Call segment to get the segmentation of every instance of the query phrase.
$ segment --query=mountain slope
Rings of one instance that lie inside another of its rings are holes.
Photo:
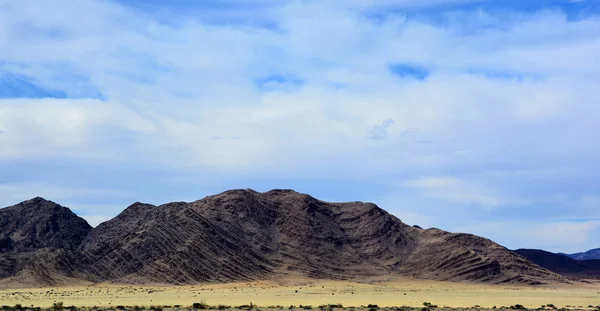
[[[576,260],[591,260],[600,259],[600,248],[596,248],[598,249],[594,249],[584,252],[572,254],[567,254],[565,255],[569,257]]]
[[[270,262],[247,246],[236,236],[216,226],[191,209],[184,203],[174,203],[158,206],[136,203],[115,218],[96,227],[84,242],[81,251],[96,259],[95,266],[97,271],[105,271],[97,277],[102,279],[133,283],[148,282],[184,283],[197,282],[222,282],[263,278],[268,276],[272,268]]]
[[[542,267],[563,275],[575,278],[600,278],[600,260],[576,260],[561,254],[557,254],[541,250],[523,249],[513,251],[516,253],[523,256]]]
[[[454,281],[473,281],[491,283],[518,283],[534,285],[552,281],[562,281],[561,277],[532,263],[528,260],[515,254],[506,248],[495,243],[491,240],[469,234],[459,233],[451,233],[436,229],[427,229],[420,235],[420,244],[400,269],[402,273],[421,278]]]
[[[113,219],[91,230],[87,223],[63,207],[39,198],[0,211],[0,231],[11,240],[0,254],[0,277],[18,282],[35,281],[45,285],[76,279],[93,282],[106,281],[125,283],[161,283],[182,284],[204,282],[224,282],[300,276],[331,279],[356,279],[405,276],[438,280],[534,284],[566,281],[563,277],[542,268],[490,240],[472,235],[451,233],[436,229],[425,230],[407,225],[374,204],[361,202],[329,203],[289,190],[277,190],[261,193],[250,190],[233,190],[190,203],[179,202],[156,206],[136,202]],[[51,230],[23,229],[32,227],[21,215],[28,215],[43,223],[52,223]],[[5,220],[11,215],[18,215],[18,220]],[[35,211],[45,211],[36,217]]]

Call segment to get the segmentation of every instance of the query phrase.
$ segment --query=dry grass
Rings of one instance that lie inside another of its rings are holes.
[[[11,305],[20,304],[25,307],[36,306],[48,308],[56,302],[63,302],[65,306],[100,306],[105,307],[128,306],[174,305],[189,306],[196,302],[202,301],[214,306],[223,305],[232,306],[247,305],[251,302],[260,306],[287,306],[311,305],[317,310],[317,306],[325,304],[341,304],[345,306],[366,306],[373,303],[381,307],[403,306],[422,307],[424,302],[430,302],[438,306],[490,308],[520,304],[529,308],[538,308],[542,305],[552,304],[559,308],[566,307],[585,309],[590,305],[600,305],[600,284],[588,284],[529,287],[483,285],[416,280],[399,280],[387,282],[377,282],[369,284],[338,281],[288,280],[188,286],[130,286],[105,284],[86,286],[57,288],[15,289],[0,290],[0,305]]]

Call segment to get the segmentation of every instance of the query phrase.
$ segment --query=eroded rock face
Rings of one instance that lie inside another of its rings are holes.
[[[15,278],[19,280],[38,280],[46,285],[68,278],[90,281],[109,281],[135,283],[157,282],[179,284],[202,282],[224,282],[273,278],[289,275],[302,275],[315,278],[342,279],[359,279],[363,277],[404,275],[437,280],[538,284],[543,282],[564,281],[562,277],[540,267],[487,239],[467,234],[454,234],[436,229],[425,230],[407,225],[372,203],[352,202],[331,204],[291,190],[277,190],[261,193],[250,190],[232,190],[191,203],[179,202],[157,206],[140,203],[133,204],[113,219],[93,229],[83,220],[65,208],[48,201],[37,198],[0,211],[0,278]]]

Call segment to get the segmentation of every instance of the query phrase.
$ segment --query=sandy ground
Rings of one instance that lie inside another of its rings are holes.
[[[585,308],[589,305],[600,305],[600,284],[588,284],[533,287],[497,286],[415,280],[401,280],[371,284],[336,281],[304,281],[282,282],[268,281],[262,282],[185,286],[132,286],[101,284],[89,286],[54,288],[20,289],[0,289],[0,305],[15,305],[49,307],[55,302],[62,302],[66,305],[107,307],[121,305],[127,306],[174,305],[188,306],[195,302],[204,302],[210,305],[224,305],[235,306],[253,303],[260,306],[291,305],[302,305],[341,304],[345,306],[357,306],[375,304],[383,307],[400,306],[422,306],[423,302],[430,302],[439,306],[460,307],[471,307],[477,305],[486,308],[506,306],[521,304],[527,307],[536,308],[546,304],[553,304],[559,308],[567,306]]]

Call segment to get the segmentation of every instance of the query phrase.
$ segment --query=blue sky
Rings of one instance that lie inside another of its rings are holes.
[[[157,204],[173,201],[191,201],[232,188],[252,188],[263,192],[273,188],[292,188],[329,201],[373,201],[407,223],[484,235],[510,248],[527,247],[572,253],[600,246],[600,145],[597,137],[600,130],[600,0],[533,0],[446,0],[212,1],[0,0],[0,206],[7,206],[35,196],[42,196],[72,208],[94,224],[108,219],[136,200]]]

